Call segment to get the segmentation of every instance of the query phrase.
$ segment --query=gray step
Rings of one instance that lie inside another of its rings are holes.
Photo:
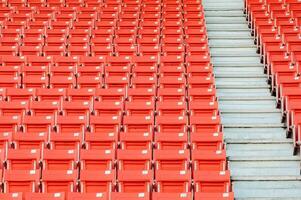
[[[274,124],[279,124],[277,123],[281,122],[282,116],[281,117],[280,113],[229,113],[223,112],[222,117],[222,122],[226,124],[252,124],[256,123],[261,124],[261,123]]]
[[[236,10],[220,11],[221,10],[217,11],[211,11],[209,10],[205,12],[205,14],[206,18],[212,16],[226,16],[241,17],[242,15],[241,16],[241,12],[240,10]]]
[[[237,141],[244,140],[248,141],[257,140],[267,141],[276,140],[283,140],[286,136],[286,131],[285,129],[275,128],[225,128],[224,131],[224,137],[226,141],[226,142],[231,141]]]
[[[263,75],[264,70],[263,67],[241,67],[238,71],[238,67],[220,66],[219,67],[215,66],[214,68],[214,72],[216,75],[219,74],[224,74],[245,75],[252,75],[254,74],[259,75],[257,74]]]
[[[276,99],[270,95],[270,87],[267,82],[267,78],[264,72],[264,68],[260,61],[260,57],[256,52],[257,48],[254,43],[254,39],[247,25],[243,11],[244,4],[243,0],[203,0],[207,26],[209,43],[214,70],[216,83],[217,93],[223,126],[224,137],[226,144],[226,148],[234,193],[236,200],[263,200],[276,199],[280,200],[301,199],[300,156],[293,156],[294,147],[292,139],[286,139],[286,133],[285,124],[281,123],[282,116],[280,110],[276,109]]]
[[[219,87],[221,86],[217,85],[217,96],[220,97],[243,97],[245,98],[263,96],[269,97],[270,95],[270,90],[267,88],[263,88],[259,89],[257,88],[251,89],[253,88],[245,89],[236,89],[226,88],[228,89],[223,88],[219,89]]]
[[[259,100],[240,101],[236,100],[229,101],[219,100],[219,107],[222,111],[226,109],[229,110],[246,110],[244,109],[253,110],[259,110],[257,111],[269,109],[275,111],[275,108],[276,104],[274,100],[261,100],[257,99]]]
[[[223,17],[217,17],[215,16],[213,17],[210,16],[206,17],[206,23],[209,24],[223,24],[227,23],[232,24],[247,24],[247,21],[246,23],[245,17],[240,16],[234,17],[233,16],[229,17],[221,16]]]
[[[249,56],[253,57],[259,55],[256,52],[256,48],[215,48],[211,49],[211,52],[210,52],[213,57],[216,56]]]
[[[277,200],[281,199],[285,200],[296,199],[300,199],[301,193],[301,181],[234,181],[233,184],[234,189],[235,199],[253,200],[258,199],[266,199],[264,200],[270,199]]]
[[[292,144],[290,143],[273,143],[269,144],[263,143],[265,144],[227,144],[227,156],[229,156],[231,161],[231,157],[257,157],[255,158],[264,157],[268,157],[268,156],[277,158],[279,156],[292,156],[293,148]]]
[[[212,31],[208,30],[208,36],[211,38],[218,37],[223,38],[227,39],[225,38],[231,37],[229,38],[234,37],[234,38],[241,37],[246,37],[250,38],[251,36],[251,32],[250,34],[249,30],[243,31],[238,31],[234,32],[230,31]]]
[[[282,161],[277,161],[271,160],[265,161],[259,160],[261,161],[234,161],[230,162],[231,174],[233,176],[298,176],[300,173],[299,168],[300,164],[298,160],[288,160],[284,162]]]

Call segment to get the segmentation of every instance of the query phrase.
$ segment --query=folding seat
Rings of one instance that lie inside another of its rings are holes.
[[[14,46],[18,46],[20,42],[20,39],[17,37],[5,37],[0,39],[0,44],[3,46],[11,46],[9,47]]]
[[[62,104],[61,112],[63,115],[70,116],[70,115],[75,116],[83,116],[88,115],[90,110],[91,110],[91,102],[87,101],[82,102],[74,101],[63,101]]]
[[[103,150],[92,149],[86,150],[81,149],[80,152],[80,166],[81,170],[113,170],[114,168],[115,150],[111,149]]]
[[[96,35],[98,36],[93,37],[90,39],[91,45],[92,46],[110,46],[111,43],[112,45],[113,41],[112,36],[100,36]],[[93,34],[97,34],[97,32],[95,33],[91,33]]]
[[[1,75],[0,73],[0,87],[6,87],[15,88],[19,88],[21,84],[21,78],[20,76],[16,76],[12,77],[8,75]]]
[[[138,47],[138,51],[139,55],[146,56],[158,56],[161,51],[161,49],[158,45],[154,46],[147,46],[139,45]]]
[[[22,124],[21,129],[23,132],[35,133],[46,132],[46,133],[50,131],[51,130],[53,126],[55,121],[54,116],[31,116],[25,115],[22,120]]]
[[[6,153],[6,158],[5,165],[8,170],[34,170],[39,169],[41,155],[40,154],[40,150],[38,149],[8,149],[8,150]]]
[[[64,116],[59,115],[57,116],[56,117],[56,122],[55,129],[57,133],[63,133],[61,134],[68,133],[82,133],[86,130],[87,124],[88,123],[87,116],[84,115],[76,116],[77,115],[73,116],[74,115]]]
[[[23,200],[23,194],[19,192],[14,192],[16,193],[2,193],[0,194],[0,198],[4,200]]]
[[[91,44],[93,44],[93,46],[99,46],[101,43],[104,46],[106,46],[112,43],[112,42],[109,41],[112,41],[112,34],[114,30],[114,26],[111,25],[115,23],[110,21],[108,26],[101,27],[97,27],[100,22],[96,22],[95,24],[96,30],[93,30],[91,34],[92,36],[91,40]],[[104,23],[103,21],[102,23]],[[100,39],[101,38],[103,39]],[[107,43],[108,42],[110,43]]]
[[[18,35],[19,34],[19,30],[24,29],[26,25],[26,21],[17,21],[12,18],[11,17],[11,21],[4,21],[2,25],[6,31],[4,33],[6,34],[3,36],[9,36],[14,37]]]
[[[42,177],[42,182],[41,186],[43,194],[44,193],[48,193],[67,192],[72,192],[76,191],[76,189],[77,171],[73,170],[43,170]]]
[[[186,96],[185,91],[185,89],[179,88],[159,88],[158,90],[158,94],[157,96],[159,97],[159,101],[170,101],[168,102],[174,101],[178,102],[183,101],[185,101]]]
[[[104,68],[105,78],[115,77],[119,77],[123,78],[124,77],[128,77],[131,71],[131,67],[129,63],[128,62],[124,62],[118,63],[119,62],[114,62],[112,63],[111,63],[107,66]]]
[[[124,118],[123,125],[124,123],[123,130],[124,132],[131,133],[143,133],[147,132],[148,133],[152,133],[154,128],[154,117],[150,116],[125,116]]]
[[[111,45],[103,45],[101,46],[91,46],[91,55],[92,57],[97,56],[111,56],[113,51],[113,46]]]
[[[22,88],[47,88],[49,85],[49,80],[48,76],[40,76],[42,77],[36,76],[28,76],[24,75],[22,80]]]
[[[90,116],[90,128],[89,126],[90,132],[97,134],[114,133],[119,133],[120,125],[121,121],[120,116]]]
[[[131,80],[131,86],[134,88],[156,88],[157,86],[157,76],[153,75],[155,76],[138,76],[134,75]]]
[[[127,200],[149,200],[150,198],[150,194],[148,193],[131,193],[117,192],[113,192],[111,195],[111,199],[114,200],[122,200],[120,199]]]
[[[103,171],[95,170],[81,170],[80,173],[80,191],[84,193],[93,193],[98,192],[96,193],[103,192],[112,192],[115,182],[115,172],[110,170]]]
[[[49,25],[51,29],[68,29],[72,27],[72,21],[70,21],[74,19],[72,19],[72,16],[69,22],[68,19],[63,18],[65,17],[66,16],[61,16],[62,18],[61,18],[57,16],[54,18],[56,18],[55,21],[50,21],[50,25]],[[61,13],[60,15],[62,15]]]
[[[25,57],[23,56],[16,56],[6,55],[1,57],[2,66],[23,66],[25,63]]]
[[[31,46],[37,48],[35,47],[39,47],[40,49],[35,50],[37,51],[42,49],[41,48],[40,45],[41,47],[44,43],[44,39],[41,37],[24,37],[22,40],[22,42],[24,46],[23,46],[20,47],[20,51],[22,51],[21,48],[22,47],[24,48],[25,47]]]
[[[167,193],[157,192],[153,192],[152,195],[152,199],[155,200],[167,200],[171,199],[176,200],[190,200],[194,199],[192,197],[192,193]]]
[[[189,162],[190,154],[189,150],[154,150],[154,156],[155,166],[156,170],[188,170],[189,168]]]
[[[185,89],[186,85],[186,81],[184,77],[168,76],[164,76],[166,77],[160,77],[159,82],[159,87],[162,88],[181,88]]]
[[[67,89],[67,88],[71,89],[69,88],[74,88],[76,85],[76,80],[74,76],[68,76],[59,75],[55,76],[51,76],[50,79],[50,84],[49,82],[50,88],[63,88]]]
[[[226,154],[225,150],[221,149],[221,150],[212,151],[204,150],[199,150],[196,149],[192,150],[192,162],[193,170],[196,171],[221,171],[225,170],[227,166],[226,159]]]
[[[2,28],[1,33],[2,37],[16,37],[20,38],[21,33],[21,29],[19,28],[14,28],[4,27],[6,28]]]
[[[78,150],[76,149],[51,149],[44,149],[42,153],[42,162],[43,172],[48,171],[46,170],[55,171],[61,170],[59,171],[68,170],[73,170],[77,168],[78,156]]]
[[[120,148],[126,150],[151,150],[152,146],[152,137],[153,137],[151,133],[122,133],[124,132],[120,133]]]
[[[12,140],[12,132],[0,132],[0,148],[3,149],[2,152],[0,149],[0,153],[4,153],[4,151],[3,150],[7,149],[10,144],[11,144]],[[3,163],[4,161],[4,156],[2,156],[2,159],[0,156],[0,162]],[[2,167],[2,163],[0,166],[0,170]]]
[[[37,88],[36,92],[36,96],[37,100],[42,101],[52,101],[50,102],[57,101],[61,101],[61,99],[66,97],[66,90],[62,88],[54,88],[50,89],[42,88]]]
[[[66,47],[64,46],[45,46],[47,45],[43,46],[43,55],[46,56],[62,56],[66,55]]]
[[[214,116],[192,116],[190,117],[191,131],[194,132],[202,132],[207,131],[216,132],[220,132],[221,126],[220,128],[221,121],[219,115],[218,117]]]
[[[45,45],[46,46],[48,46],[51,51],[51,47],[56,47],[53,49],[57,48],[64,47],[68,44],[67,43],[65,36],[66,32],[63,32],[58,30],[54,30],[50,31],[49,30],[46,32]],[[61,51],[64,49],[59,50]]]
[[[94,114],[98,116],[121,116],[123,112],[123,102],[117,101],[94,101],[93,104],[93,109],[92,107],[93,114]]]
[[[79,76],[77,79],[77,88],[102,88],[104,83],[103,82],[103,78],[101,76],[97,76],[95,77],[89,76],[85,77]]]
[[[195,191],[198,192],[207,192],[211,193],[218,192],[225,192],[229,191],[230,185],[230,175],[229,171],[197,171],[194,173],[195,187]]]
[[[12,146],[16,149],[27,150],[36,149],[38,150],[44,148],[45,145],[48,139],[48,133],[40,132],[42,133],[30,133],[14,132],[12,135]]]
[[[69,200],[88,199],[91,200],[108,200],[109,196],[107,193],[71,193],[69,192],[66,199]]]
[[[10,102],[6,101],[0,101],[0,115],[3,116],[14,116],[16,115],[21,116],[25,114],[29,109],[29,106],[27,101]]]
[[[48,67],[51,63],[52,62],[52,58],[51,57],[33,56],[29,56],[31,55],[27,56],[26,57],[26,64],[29,66],[25,68],[25,65],[23,68],[23,72],[26,75],[31,75],[30,72],[30,68],[36,67],[38,69],[42,69],[44,71],[48,72]],[[34,68],[32,71],[35,72]],[[26,68],[26,71],[24,71],[25,70]]]
[[[126,170],[124,171],[118,171],[118,183],[117,187],[119,192],[128,193],[148,193],[152,190],[153,176],[153,171],[149,170],[132,170],[130,171]]]
[[[36,90],[32,88],[25,89],[15,88],[7,88],[5,91],[5,99],[8,101],[19,101],[17,102],[24,101],[29,101],[33,99],[36,93]]]
[[[72,46],[70,47],[79,47],[88,46],[89,42],[89,38],[88,36],[86,37],[78,37],[72,36],[74,37],[70,37],[68,40],[68,45],[71,45],[68,47]]]
[[[182,101],[177,102],[173,101],[161,101],[157,102],[157,108],[156,106],[157,112],[157,114],[161,116],[185,116],[187,112],[187,110],[186,103]]]
[[[119,149],[117,150],[118,170],[149,170],[151,169],[152,151],[150,150],[145,149],[141,150],[134,150],[136,149],[130,150]],[[132,133],[128,133],[126,134],[130,134]]]
[[[40,173],[38,170],[5,170],[3,174],[3,179],[5,180],[3,184],[3,189],[4,193],[8,193],[25,192],[23,193],[30,192],[37,192],[38,190],[39,185]]]
[[[68,88],[66,94],[68,98],[67,99],[68,101],[77,102],[83,102],[81,103],[87,102],[91,102],[95,95],[95,89],[91,88],[82,88],[80,89]]]
[[[49,21],[28,21],[26,25],[26,28],[33,29],[41,29],[41,30],[45,28],[48,28],[49,23],[47,22]],[[35,19],[30,19],[33,20]],[[44,43],[44,40],[43,41]]]
[[[123,102],[124,98],[125,100],[126,93],[125,89],[121,88],[109,88],[107,89],[96,89],[95,91],[95,95],[97,99],[97,100],[102,101],[106,101],[104,102],[111,101],[116,101]]]
[[[73,29],[69,30],[69,38],[71,38],[73,39],[71,40],[76,40],[74,39],[73,38],[76,38],[82,40],[82,38],[87,38],[87,40],[83,42],[85,42],[85,43],[90,41],[90,39],[89,39],[91,35],[91,30],[89,29],[81,30],[83,29]]]
[[[191,101],[190,103],[189,101],[190,114],[193,116],[219,116],[218,105],[219,104],[215,101],[209,102],[197,102]]]
[[[211,193],[196,192],[195,195],[195,200],[207,199],[210,200],[233,200],[234,198],[234,194],[231,192],[215,192],[213,193],[209,192]]]
[[[18,53],[18,46],[2,46],[0,50],[1,55],[16,56]]]
[[[19,50],[19,54],[22,56],[33,55],[37,55],[37,56],[41,55],[42,49],[42,47],[40,46],[20,46],[18,52]]]
[[[85,141],[84,146],[86,149],[99,150],[112,150],[116,149],[117,144],[118,140],[118,133],[111,132],[107,133],[100,133],[102,134],[86,132],[85,135]]]
[[[52,200],[65,200],[65,193],[61,192],[58,192],[54,193],[25,193],[24,198],[26,200],[37,200],[41,199]]]
[[[174,77],[178,78],[182,78],[184,77],[185,69],[184,65],[182,64],[181,64],[177,66],[176,65],[172,66],[168,66],[164,65],[160,67],[159,71],[160,75],[160,78],[165,78],[166,76],[167,80],[169,77],[169,79]]]
[[[156,133],[155,138],[155,144],[157,149],[164,150],[180,150],[187,149],[188,147],[188,137],[187,133],[170,134],[166,133],[163,133],[159,132],[161,133]]]
[[[102,76],[103,74],[105,59],[104,57],[92,57],[80,56],[79,59],[79,64],[77,67],[77,72],[78,76]]]
[[[49,135],[49,141],[48,146],[52,149],[58,150],[65,149],[77,149],[82,145],[83,141],[83,134],[79,133],[57,133],[51,132]]]
[[[60,102],[56,101],[30,101],[29,107],[29,111],[30,115],[39,116],[48,116],[55,115],[60,109]]]
[[[139,49],[140,51],[140,47],[154,47],[159,45],[159,40],[158,36],[153,37],[149,37],[145,36],[144,37],[140,36],[137,39],[137,44],[139,45]],[[145,50],[147,50],[146,48]]]
[[[191,181],[191,175],[190,171],[181,171],[163,170],[157,170],[156,173],[157,188],[156,192],[169,193],[185,193],[190,192],[191,188],[191,184],[190,179]]]
[[[185,116],[180,116],[174,115],[167,118],[164,116],[160,116],[156,117],[156,123],[157,125],[156,130],[157,132],[170,133],[182,133],[186,131],[187,131],[187,117]]]
[[[130,101],[125,104],[126,115],[131,116],[154,116],[155,104],[153,101],[145,101],[147,102],[140,101]]]
[[[136,46],[135,45],[125,46],[121,46],[117,45],[119,46],[115,46],[115,54],[118,56],[134,56],[136,55],[138,51]]]
[[[46,3],[46,1],[42,0],[43,1],[39,0],[27,0],[27,3],[29,7],[43,7]]]
[[[89,45],[84,46],[80,46],[70,45],[66,51],[67,51],[67,55],[70,56],[89,56],[90,54],[90,49]]]
[[[1,132],[14,132],[18,131],[19,127],[21,123],[21,116],[13,115],[15,116],[0,116],[0,128]]]
[[[210,89],[204,88],[189,88],[188,93],[189,102],[209,102],[207,103],[214,102],[216,99],[215,95],[216,93],[216,89],[214,88],[208,88]]]

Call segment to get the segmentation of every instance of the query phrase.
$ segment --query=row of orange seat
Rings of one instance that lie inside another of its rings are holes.
[[[266,70],[271,80],[272,90],[277,97],[279,107],[281,107],[283,115],[283,121],[288,125],[288,136],[293,136],[295,143],[295,149],[298,150],[301,137],[301,85],[300,73],[301,61],[301,31],[300,27],[301,19],[301,2],[297,0],[282,0],[278,1],[272,0],[259,1],[255,0],[246,0],[246,9],[251,27],[252,27],[257,40],[257,44],[261,51],[262,59],[266,67]]]
[[[110,194],[104,193],[14,193],[0,194],[0,198],[10,200],[37,200],[41,199],[54,200],[77,200],[81,199],[98,200],[118,200],[122,199],[141,200],[171,200],[169,199],[178,200],[193,200],[191,199],[200,200],[204,199],[213,200],[221,200],[229,198],[228,197],[233,198],[232,194],[224,193],[226,194],[218,195],[207,193],[206,194],[200,193],[183,193],[179,194],[175,193],[162,193],[158,192],[148,193],[141,193],[137,194],[133,193],[124,193],[114,192]]]
[[[9,196],[2,199],[10,199],[9,195],[22,196],[21,199],[50,198],[55,197],[63,199],[144,199],[216,199],[234,199],[231,189],[230,174],[226,160],[226,156],[214,82],[213,69],[210,59],[204,14],[201,0],[161,0],[157,1],[135,0],[103,0],[99,1],[71,0],[53,1],[49,0],[32,3],[36,0],[7,0],[2,3],[1,29],[0,50],[1,59],[0,74],[0,131],[2,170],[2,193]],[[11,46],[15,46],[14,50],[10,52]]]

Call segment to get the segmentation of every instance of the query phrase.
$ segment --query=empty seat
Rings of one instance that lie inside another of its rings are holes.
[[[95,170],[81,170],[80,175],[80,191],[86,193],[93,193],[98,192],[96,193],[108,192],[112,192],[115,178],[115,174],[114,171],[106,170],[107,171]]]
[[[30,192],[37,192],[39,184],[40,174],[38,170],[5,170],[3,176],[4,180],[4,193],[8,193],[23,192],[23,193]]]
[[[121,170],[150,170],[151,168],[151,161],[152,159],[151,150],[122,150],[118,149],[117,151],[118,169]]]
[[[69,150],[62,149],[56,150],[54,150],[44,149],[42,154],[43,164],[43,169],[46,170],[56,171],[57,170],[72,170],[76,168],[77,168],[78,156],[78,151],[73,149]]]
[[[77,171],[69,170],[43,170],[42,177],[42,183],[41,188],[42,186],[42,192],[50,193],[67,192],[75,192],[76,190]]]
[[[39,169],[40,165],[40,157],[41,159],[40,150],[38,149],[8,149],[7,153],[6,154],[6,160],[5,164],[7,169],[12,170],[34,170]]]
[[[80,166],[81,170],[112,170],[114,167],[115,151],[114,149],[100,150],[95,149],[97,150],[92,149],[86,150],[82,149],[81,151],[80,149],[80,156],[81,164]]]
[[[149,170],[142,170],[144,171],[136,170],[130,170],[120,171],[119,169],[118,174],[118,191],[124,193],[148,193],[151,191],[152,187],[153,175],[153,171]]]
[[[156,173],[157,188],[157,192],[170,193],[185,193],[190,192],[191,188],[190,178],[192,174],[188,171],[175,171],[157,170]]]

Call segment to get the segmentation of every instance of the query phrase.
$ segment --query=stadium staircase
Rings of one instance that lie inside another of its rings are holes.
[[[244,12],[244,2],[240,0],[204,0],[203,3],[205,12],[211,55],[215,73],[217,92],[220,108],[226,145],[227,155],[229,159],[234,193],[236,199],[300,199],[301,193],[300,159],[299,155],[293,155],[294,149],[293,140],[286,137],[286,128],[284,123],[282,123],[282,115],[281,110],[277,108],[277,102],[275,97],[271,95],[270,87],[267,76],[264,72],[264,66],[261,62],[260,56],[257,52],[257,47],[254,43],[254,36],[252,36]]]

